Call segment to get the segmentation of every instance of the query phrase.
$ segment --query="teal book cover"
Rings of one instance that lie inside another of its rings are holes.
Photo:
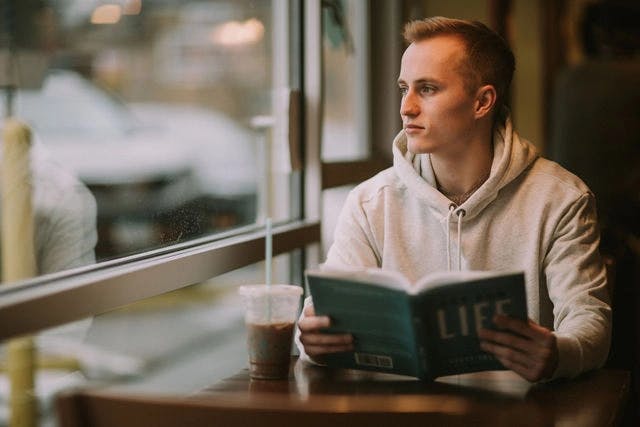
[[[429,380],[442,376],[476,371],[504,369],[494,357],[480,349],[476,331],[478,327],[495,328],[491,320],[496,312],[527,320],[527,313],[524,274],[520,272],[485,272],[473,271],[436,273],[428,276],[412,286],[400,273],[378,269],[354,270],[307,270],[306,277],[316,313],[331,317],[330,333],[351,333],[354,337],[355,351],[328,355],[326,361],[329,366],[354,369],[370,370],[411,376]]]

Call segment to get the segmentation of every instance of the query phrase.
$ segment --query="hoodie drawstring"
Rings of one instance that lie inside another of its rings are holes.
[[[451,271],[451,265],[450,244],[450,239],[451,241],[450,232],[450,223],[451,217],[453,214],[455,210],[455,206],[456,205],[452,204],[449,207],[449,211],[446,217],[447,239],[447,265],[448,271]]]
[[[456,213],[458,217],[457,237],[458,253],[458,271],[462,270],[461,262],[461,258],[462,254],[461,253],[462,231],[462,219],[465,215],[466,213],[463,209],[459,209]]]
[[[450,251],[451,241],[450,224],[452,215],[455,213],[457,217],[457,247],[458,271],[462,271],[461,260],[462,256],[461,252],[462,234],[462,219],[466,214],[465,210],[459,209],[456,213],[456,205],[452,203],[449,207],[449,211],[446,217],[447,237],[447,261],[448,271],[451,271],[451,253]]]

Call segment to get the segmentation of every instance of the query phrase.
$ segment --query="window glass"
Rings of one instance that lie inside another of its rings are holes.
[[[356,0],[331,0],[323,3],[323,75],[324,95],[321,157],[323,161],[341,161],[367,158],[370,152],[369,135],[369,49],[367,28],[368,18],[368,2]]]
[[[40,274],[142,252],[242,226],[262,224],[267,216],[278,222],[292,218],[291,186],[298,177],[291,172],[287,134],[277,130],[288,129],[287,94],[299,56],[290,56],[291,27],[287,18],[288,2],[263,0],[155,1],[125,0],[110,3],[75,0],[40,2],[4,1],[0,65],[12,71],[4,78],[18,87],[0,108],[3,116],[11,109],[15,116],[27,122],[33,131],[35,143],[31,155],[40,159],[32,164],[35,185],[33,201],[39,261],[54,250],[63,261],[38,267]],[[26,58],[35,57],[44,65],[40,74]],[[71,236],[61,225],[73,221],[73,230],[82,230]],[[64,254],[71,247],[79,248],[75,254]]]

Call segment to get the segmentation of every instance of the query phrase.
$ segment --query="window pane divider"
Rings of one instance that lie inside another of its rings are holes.
[[[389,162],[380,157],[376,157],[368,159],[354,161],[326,162],[322,162],[322,190],[352,184],[357,184],[362,182],[390,166]]]
[[[7,287],[0,299],[0,340],[37,331],[99,314],[137,301],[204,281],[221,274],[264,260],[265,254],[265,232],[263,228],[256,231],[179,250],[106,268],[50,280],[36,286],[17,288],[12,293]],[[282,254],[320,241],[320,222],[295,221],[273,227],[273,255]]]

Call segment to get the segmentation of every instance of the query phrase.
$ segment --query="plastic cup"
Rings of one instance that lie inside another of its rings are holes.
[[[302,288],[294,285],[244,285],[239,288],[239,293],[243,298],[245,305],[245,322],[247,329],[247,343],[249,358],[249,369],[250,377],[254,379],[280,379],[288,377],[294,328],[299,313],[300,299],[302,292]]]

